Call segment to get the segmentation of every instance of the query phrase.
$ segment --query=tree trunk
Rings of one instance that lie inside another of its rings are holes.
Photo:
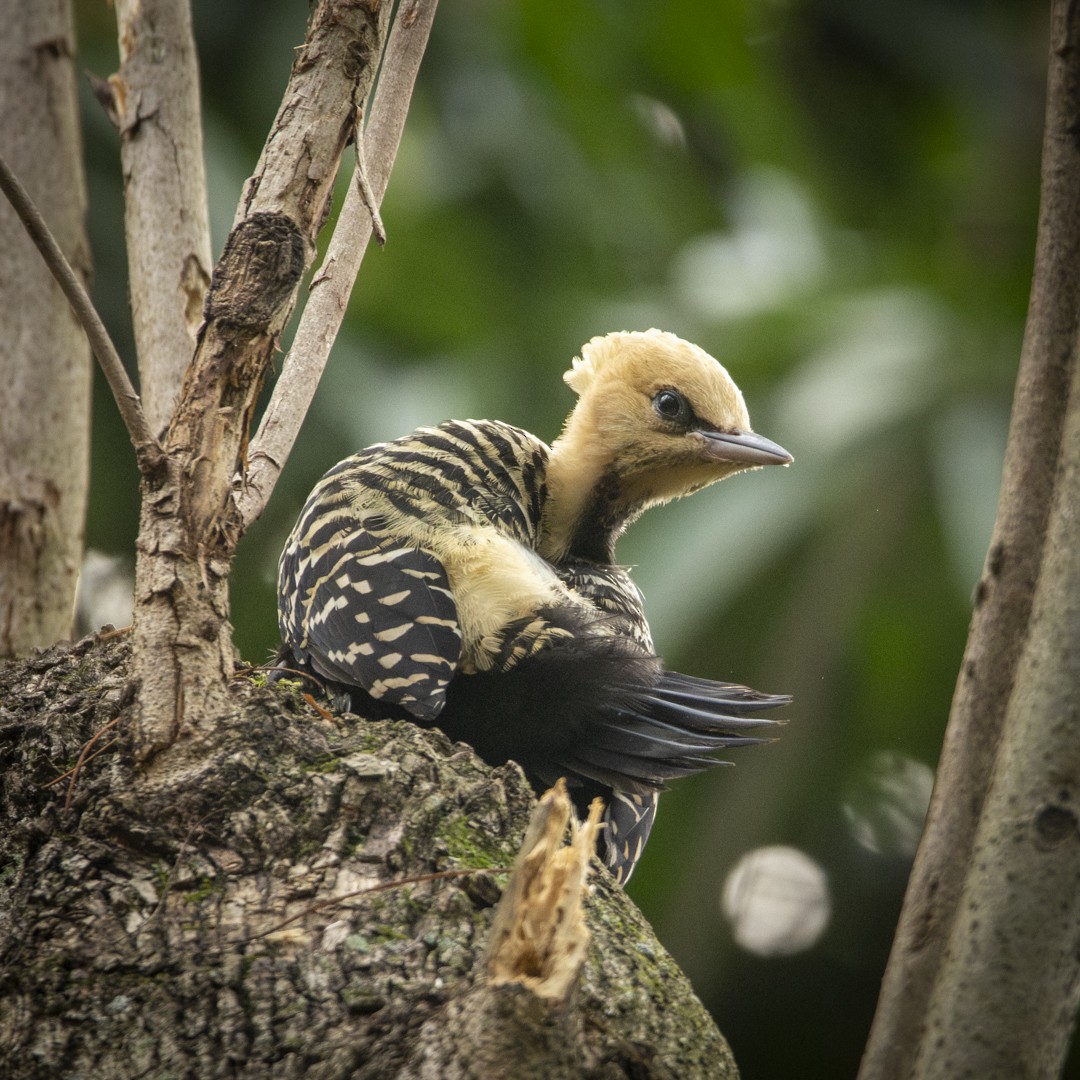
[[[14,1080],[63,1076],[346,1077],[376,1080],[505,1076],[508,1057],[516,1077],[718,1079],[736,1076],[729,1049],[683,977],[624,893],[597,866],[585,914],[593,936],[583,971],[566,1004],[552,1004],[518,984],[496,986],[484,976],[481,961],[505,869],[512,863],[535,800],[517,766],[489,769],[467,748],[415,725],[323,716],[287,686],[266,690],[237,679],[228,724],[204,743],[199,761],[151,784],[132,765],[130,651],[126,638],[113,635],[0,668],[0,774],[6,778],[0,822],[0,1073]]]
[[[1030,305],[1012,415],[998,513],[953,703],[927,824],[913,869],[859,1080],[908,1080],[921,1047],[923,1070],[940,1054],[936,1040],[945,1037],[944,999],[955,995],[956,1019],[967,1032],[949,1034],[953,1068],[960,1071],[968,1052],[957,1050],[954,1035],[997,1047],[1003,1062],[1013,1061],[1000,1040],[1012,1039],[1014,1054],[1027,1055],[1025,1031],[1048,1035],[1042,1026],[983,1015],[973,1027],[959,1013],[985,1008],[1002,991],[1017,1011],[1042,999],[1025,980],[1042,983],[1042,951],[1008,915],[978,919],[986,932],[1000,935],[992,949],[972,931],[972,888],[985,889],[980,866],[995,873],[1001,900],[1023,904],[1030,898],[1034,914],[1047,899],[1068,907],[1076,893],[1068,863],[1069,844],[1056,841],[1056,855],[1045,853],[1046,873],[1031,866],[1028,844],[1040,845],[1040,811],[1054,807],[1080,776],[1067,754],[1051,773],[1034,766],[1034,759],[1048,756],[1051,743],[1020,702],[1036,692],[1029,682],[1035,657],[1042,656],[1049,680],[1055,646],[1045,635],[1052,623],[1074,650],[1078,629],[1064,610],[1037,610],[1037,595],[1074,587],[1047,532],[1055,497],[1058,515],[1068,514],[1068,470],[1080,447],[1063,436],[1067,412],[1076,413],[1077,334],[1080,329],[1080,153],[1075,136],[1080,117],[1080,14],[1074,5],[1055,2],[1051,33],[1039,227]],[[1063,992],[1043,1017],[1054,1017],[1055,1038],[1045,1048],[1052,1058],[1071,1027],[1072,994]],[[1000,801],[1006,776],[1027,788],[1012,792],[1018,800],[1011,841]],[[1067,721],[1078,692],[1072,698],[1055,696],[1043,701],[1048,726]],[[1056,1071],[1013,1072],[1008,1064],[1000,1071],[951,1072],[952,1076],[1053,1076]],[[1027,895],[1026,884],[1056,889],[1042,897]],[[1010,954],[1019,962],[1006,976],[1001,965]]]
[[[0,655],[20,654],[67,636],[70,630],[82,551],[88,480],[91,358],[85,335],[12,209],[0,199],[0,293],[3,297],[1,338],[4,367],[0,403]],[[4,29],[0,37],[0,142],[4,155],[30,191],[68,257],[85,279],[90,273],[90,255],[84,227],[86,202],[73,67],[74,39],[68,0],[6,4]]]
[[[1055,1080],[1065,1062],[1080,998],[1080,721],[1080,367],[1075,365],[1042,566],[1033,605],[1029,631],[1006,712],[1002,738],[949,940],[929,1005],[913,1077],[922,1080],[958,1080],[963,1077]]]

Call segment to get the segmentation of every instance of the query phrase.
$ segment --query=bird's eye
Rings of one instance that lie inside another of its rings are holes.
[[[653,406],[657,414],[663,419],[671,423],[689,423],[691,412],[688,402],[683,395],[673,389],[662,389],[655,394],[652,400]]]

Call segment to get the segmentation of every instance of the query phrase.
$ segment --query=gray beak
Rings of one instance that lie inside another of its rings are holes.
[[[696,433],[704,440],[706,453],[709,457],[722,461],[728,461],[746,466],[789,465],[793,460],[792,455],[778,444],[762,436],[752,432],[728,432],[700,430]]]

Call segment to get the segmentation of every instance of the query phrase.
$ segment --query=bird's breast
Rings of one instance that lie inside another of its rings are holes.
[[[457,608],[463,643],[462,671],[489,670],[500,652],[505,627],[555,603],[564,602],[576,603],[552,567],[533,550],[489,526],[463,526],[440,538],[438,556],[444,567]]]

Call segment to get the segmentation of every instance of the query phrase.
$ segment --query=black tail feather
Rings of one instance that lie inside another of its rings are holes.
[[[682,701],[696,705],[706,701],[722,703],[732,712],[737,713],[758,711],[790,704],[792,699],[790,695],[777,695],[759,692],[743,685],[709,680],[672,671],[664,671],[652,693],[667,700]]]

